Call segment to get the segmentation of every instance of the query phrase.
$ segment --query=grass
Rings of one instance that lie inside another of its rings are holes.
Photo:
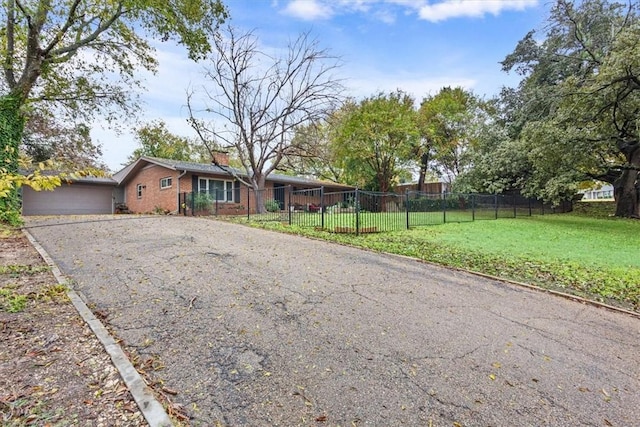
[[[609,218],[594,218],[583,215],[557,214],[513,219],[451,223],[391,232],[361,235],[339,234],[318,230],[308,226],[287,226],[277,222],[250,222],[255,226],[309,236],[379,251],[409,256],[450,267],[460,268],[566,292],[640,312],[640,221]]]
[[[440,224],[454,222],[471,222],[475,219],[495,219],[496,214],[500,217],[513,216],[513,209],[500,209],[497,213],[495,209],[458,211],[410,212],[407,217],[407,212],[400,212],[377,213],[362,211],[359,215],[359,228],[375,227],[380,231],[393,231],[406,229],[408,220],[411,227]],[[285,212],[277,212],[257,215],[251,214],[251,221],[258,222],[279,221],[288,223],[291,217],[291,224],[301,227],[323,227],[327,230],[332,231],[337,227],[356,228],[356,213],[327,213],[323,216],[319,213],[294,213],[290,216]]]
[[[637,251],[640,246],[640,224],[636,221],[598,219],[568,215],[548,215],[514,219],[505,219],[497,221],[478,221],[472,224],[446,224],[442,227],[435,227],[418,233],[427,232],[431,240],[440,244],[453,246],[472,251],[492,252],[504,256],[515,255],[531,258],[567,262],[577,262],[583,265],[604,268],[640,268],[640,256]]]
[[[14,290],[6,288],[0,288],[0,311],[6,311],[10,313],[17,313],[22,311],[25,309],[27,302],[27,296],[18,294]]]

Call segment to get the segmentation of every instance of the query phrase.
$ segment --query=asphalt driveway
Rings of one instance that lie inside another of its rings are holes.
[[[29,230],[65,273],[75,278],[77,288],[103,315],[126,344],[160,359],[167,367],[157,373],[169,388],[179,391],[175,400],[185,406],[193,425],[258,426],[366,426],[544,426],[632,426],[640,421],[640,323],[638,319],[538,292],[392,256],[205,219],[177,217],[122,217],[68,217],[29,221]]]

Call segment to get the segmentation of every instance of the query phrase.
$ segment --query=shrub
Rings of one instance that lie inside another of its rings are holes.
[[[196,193],[194,196],[193,205],[195,210],[206,210],[211,208],[213,201],[211,197],[208,194],[204,193]]]
[[[276,212],[280,210],[280,203],[276,200],[273,199],[265,201],[265,209],[269,212]]]

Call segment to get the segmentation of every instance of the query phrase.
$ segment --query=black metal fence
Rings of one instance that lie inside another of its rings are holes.
[[[450,222],[465,222],[568,212],[572,210],[572,201],[555,206],[518,195],[464,194],[450,193],[425,193],[412,191],[402,194],[373,192],[360,190],[340,191],[325,191],[324,187],[309,189],[299,189],[289,186],[282,186],[257,192],[245,187],[234,191],[233,200],[226,191],[219,194],[183,193],[180,197],[181,204],[180,212],[185,215],[246,215],[248,219],[259,221],[277,221],[302,227],[313,227],[334,232],[359,234],[407,229],[414,227],[442,224]]]

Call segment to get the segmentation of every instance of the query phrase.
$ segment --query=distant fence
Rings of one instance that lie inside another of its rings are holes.
[[[218,190],[208,193],[182,193],[180,212],[185,215],[244,215],[249,219],[259,221],[276,221],[303,227],[313,227],[334,232],[359,234],[406,229],[414,227],[442,224],[450,222],[466,222],[568,212],[572,210],[572,202],[568,201],[556,207],[538,200],[517,195],[505,195],[407,192],[403,194],[373,192],[360,190],[340,191],[325,191],[324,187],[309,189],[298,189],[288,186],[267,189],[257,192],[245,187],[231,191]]]

